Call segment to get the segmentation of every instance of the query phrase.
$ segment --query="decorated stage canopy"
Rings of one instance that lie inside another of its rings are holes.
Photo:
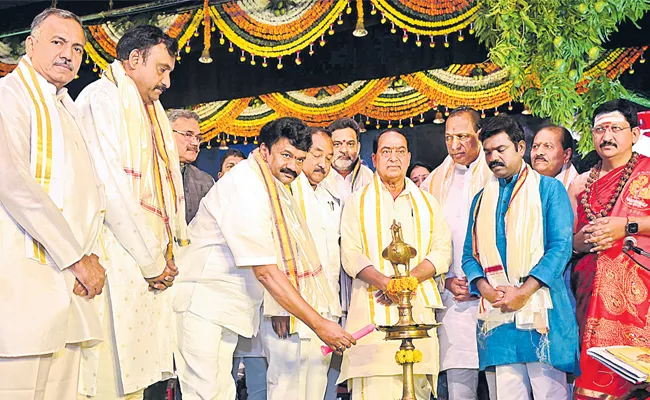
[[[116,45],[123,33],[133,25],[144,23],[156,25],[173,38],[177,38],[181,49],[179,59],[195,45],[211,48],[211,35],[216,35],[220,45],[226,45],[243,60],[266,67],[273,59],[275,66],[281,66],[283,57],[290,57],[299,65],[304,56],[327,44],[327,36],[335,34],[338,25],[343,25],[343,18],[354,18],[359,28],[363,29],[364,13],[381,14],[381,23],[394,34],[400,33],[404,42],[411,40],[416,46],[421,46],[425,38],[429,47],[435,47],[435,37],[441,36],[443,46],[449,47],[448,34],[458,33],[458,40],[463,40],[462,30],[467,27],[471,32],[471,23],[476,19],[479,3],[475,0],[452,0],[440,1],[416,0],[314,0],[290,1],[246,0],[224,2],[213,6],[206,0],[203,8],[173,13],[158,13],[119,19],[85,27],[88,40],[86,45],[87,61],[102,70],[116,57]],[[13,69],[24,52],[21,41],[0,41],[0,76]]]
[[[360,121],[373,126],[410,125],[421,120],[423,114],[433,109],[444,112],[462,105],[469,106],[481,111],[482,115],[498,113],[500,107],[512,101],[510,91],[512,84],[507,71],[499,68],[490,61],[481,64],[461,65],[452,65],[447,68],[423,71],[397,77],[358,81],[331,86],[279,93],[266,94],[258,97],[219,101],[198,105],[192,108],[202,117],[201,128],[204,140],[209,140],[223,132],[232,135],[248,137],[255,136],[265,123],[282,116],[295,116],[314,126],[324,126],[338,118],[359,116]],[[642,59],[645,47],[611,50],[601,56],[585,74],[593,78],[604,74],[613,79],[626,70],[633,71],[632,66],[637,60]],[[578,83],[579,90],[585,90],[586,78]]]
[[[99,74],[115,57],[117,43],[126,30],[137,24],[154,24],[179,41],[178,63],[196,62],[196,48],[201,50],[200,63],[211,63],[213,46],[221,46],[225,54],[242,63],[281,70],[288,63],[300,65],[316,52],[327,54],[332,35],[354,26],[353,36],[367,36],[368,16],[372,16],[373,29],[381,29],[397,36],[404,44],[425,51],[438,46],[447,49],[465,40],[465,34],[474,35],[489,48],[489,61],[469,64],[451,64],[441,68],[421,70],[413,68],[399,75],[374,74],[371,79],[350,80],[327,86],[267,93],[258,90],[254,96],[231,99],[223,96],[191,101],[222,100],[182,105],[197,111],[202,119],[201,128],[204,141],[229,136],[254,137],[264,123],[281,116],[296,116],[315,126],[323,126],[340,117],[354,117],[365,125],[387,127],[442,120],[444,114],[460,105],[473,107],[486,116],[510,109],[513,101],[526,102],[526,110],[586,133],[581,142],[581,150],[588,151],[590,144],[587,116],[595,104],[626,93],[618,79],[624,71],[634,72],[633,63],[645,61],[643,54],[647,46],[623,47],[606,50],[601,46],[624,20],[638,21],[650,6],[647,2],[634,3],[613,0],[585,9],[581,0],[563,0],[562,4],[546,3],[542,0],[528,0],[524,8],[493,0],[300,0],[250,0],[226,1],[204,0],[186,8],[126,15],[85,25],[87,40],[84,68]],[[0,40],[0,76],[12,71],[24,51],[23,35]],[[220,64],[214,66],[199,73],[217,74]],[[435,61],[452,59],[449,53],[443,52]]]

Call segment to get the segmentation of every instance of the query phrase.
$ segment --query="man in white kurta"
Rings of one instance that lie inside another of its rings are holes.
[[[339,224],[341,212],[339,201],[322,182],[329,172],[333,153],[332,142],[329,134],[321,130],[315,130],[312,134],[312,145],[303,164],[303,173],[291,183],[291,190],[305,218],[330,287],[338,300],[339,275],[340,269]],[[282,339],[273,328],[272,318],[264,317],[261,329],[263,349],[268,361],[267,380],[267,395],[270,400],[322,400],[326,390],[327,376],[332,354],[324,357],[320,349],[321,341],[310,331],[306,335],[294,334]],[[339,315],[323,315],[338,323]]]
[[[360,156],[360,127],[357,122],[350,118],[342,118],[335,121],[327,127],[327,131],[331,133],[333,142],[334,152],[331,169],[325,180],[325,184],[333,191],[335,196],[340,200],[342,208],[351,193],[361,189],[372,181],[373,172],[366,166],[362,164]],[[340,295],[342,311],[341,325],[345,327],[351,297],[352,279],[341,269],[340,278]],[[334,353],[332,360],[332,366],[329,373],[327,390],[325,400],[335,400],[337,396],[337,387],[336,382],[340,372],[341,357]]]
[[[73,79],[80,66],[85,39],[79,18],[67,11],[49,9],[37,16],[34,28],[26,42],[27,53],[13,72],[0,80],[0,243],[2,280],[0,294],[0,398],[16,400],[40,399],[53,400],[70,400],[75,398],[79,372],[80,348],[82,344],[90,346],[101,340],[102,333],[97,314],[90,298],[102,292],[105,271],[96,258],[102,254],[96,245],[103,219],[104,197],[102,184],[97,178],[83,137],[74,103],[63,86]],[[54,37],[65,42],[52,43]]]
[[[344,204],[350,194],[364,187],[371,182],[373,173],[370,169],[361,163],[360,154],[360,143],[359,139],[360,129],[359,125],[353,120],[349,118],[342,118],[335,121],[327,127],[327,131],[331,133],[334,150],[331,169],[326,178],[327,185],[335,191],[335,194]]]
[[[454,111],[446,121],[445,132],[445,139],[448,155],[440,166],[436,168],[422,184],[421,189],[433,195],[441,203],[444,216],[451,229],[453,253],[452,264],[445,278],[445,289],[441,295],[445,309],[438,311],[438,317],[442,325],[437,329],[440,342],[440,355],[441,371],[446,371],[449,400],[476,399],[479,376],[479,367],[476,334],[478,299],[469,294],[469,285],[462,269],[462,254],[471,202],[477,192],[483,188],[487,180],[492,174],[485,161],[478,137],[478,122],[481,116],[473,109],[461,108]]]
[[[173,260],[179,245],[187,244],[182,180],[178,155],[170,125],[158,97],[170,84],[169,75],[174,66],[177,43],[157,28],[150,26],[138,26],[125,33],[118,43],[118,58],[104,72],[102,78],[84,89],[77,100],[99,174],[107,189],[107,207],[104,234],[104,246],[109,258],[107,269],[108,289],[99,306],[107,339],[97,350],[83,355],[79,394],[99,399],[142,398],[143,389],[160,380],[168,379],[173,373],[172,358],[171,293],[162,291],[172,284],[177,271]],[[144,37],[157,37],[160,42],[155,45],[140,40]]]
[[[394,220],[401,225],[404,241],[417,249],[417,255],[411,264],[411,275],[417,278],[420,284],[413,299],[413,317],[417,323],[431,323],[435,321],[434,308],[442,308],[442,301],[433,277],[447,272],[452,258],[451,233],[436,199],[420,189],[405,176],[410,160],[407,137],[399,130],[386,130],[377,137],[373,145],[373,162],[377,170],[371,183],[366,188],[351,195],[346,204],[342,215],[341,242],[343,267],[353,279],[352,298],[347,325],[348,330],[354,332],[371,323],[378,325],[393,325],[398,319],[397,307],[384,293],[394,272],[390,263],[381,257],[381,252],[391,241],[390,227]],[[402,367],[395,362],[395,354],[399,348],[399,342],[384,340],[384,333],[375,331],[359,341],[358,345],[344,353],[340,381],[352,382],[352,399],[400,399],[402,391]],[[414,364],[416,398],[420,400],[429,400],[439,369],[438,339],[434,329],[430,338],[416,341],[415,345],[423,354],[422,362]]]
[[[330,347],[343,350],[355,341],[335,323],[321,316],[340,312],[336,297],[330,288],[302,214],[287,188],[299,174],[311,142],[311,130],[302,122],[294,118],[280,118],[265,125],[260,132],[261,146],[220,179],[201,202],[198,213],[190,225],[191,244],[180,256],[179,265],[184,274],[179,281],[174,303],[177,319],[178,354],[176,359],[183,397],[187,399],[234,399],[235,385],[231,375],[232,359],[238,336],[251,337],[257,334],[260,323],[260,307],[263,300],[265,316],[289,316],[289,326],[283,325],[283,335],[304,334],[310,329]]]

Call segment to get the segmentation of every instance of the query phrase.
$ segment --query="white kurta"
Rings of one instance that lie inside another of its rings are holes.
[[[252,160],[246,160],[238,164],[215,184],[202,200],[197,213],[189,227],[189,232],[191,244],[180,253],[177,263],[182,273],[176,283],[177,289],[173,304],[179,324],[177,365],[179,377],[192,395],[204,398],[233,398],[235,384],[231,374],[233,355],[237,341],[236,334],[246,338],[259,334],[260,320],[260,309],[264,296],[264,289],[255,276],[252,266],[276,264],[277,259],[273,234],[274,228],[268,196],[263,182],[251,167]],[[194,322],[194,327],[201,326],[199,333],[182,329],[188,319]],[[215,382],[222,382],[220,387],[213,386]],[[259,335],[255,341],[259,345]]]
[[[373,172],[367,167],[361,164],[357,175],[353,182],[353,174],[348,174],[345,178],[332,167],[329,173],[321,185],[327,188],[340,202],[340,206],[343,208],[350,194],[363,188],[373,180]],[[347,316],[350,305],[352,288],[352,279],[342,270],[340,274],[340,294],[342,313],[341,324],[344,328],[346,326]],[[362,161],[358,159],[359,164]]]
[[[135,392],[171,375],[173,371],[170,291],[174,288],[161,292],[151,293],[144,278],[159,276],[165,268],[164,251],[168,242],[168,237],[157,238],[149,226],[139,200],[133,193],[131,179],[123,169],[124,159],[130,159],[128,133],[116,86],[106,79],[100,79],[85,88],[76,101],[81,114],[93,158],[100,177],[106,187],[107,198],[106,219],[102,237],[105,250],[109,259],[106,266],[111,315],[103,315],[104,323],[112,317],[114,326],[113,345],[116,349],[123,394]],[[81,394],[96,395],[98,363],[107,362],[99,358],[99,351],[89,355],[87,351],[82,358],[80,389]],[[98,310],[105,310],[102,302]],[[101,296],[101,302],[106,301],[106,296]]]
[[[577,176],[579,175],[575,167],[571,163],[568,168],[565,164],[559,174],[555,178],[560,181],[561,181],[567,192],[570,185]]]
[[[264,317],[261,329],[262,344],[268,361],[267,380],[267,395],[270,400],[322,400],[326,390],[328,372],[331,356],[323,357],[320,348],[322,342],[313,333],[309,335],[295,334],[286,339],[280,339],[272,328],[271,318]],[[341,207],[337,198],[322,184],[313,189],[305,175],[301,174],[291,185],[292,192],[305,216],[310,233],[315,243],[320,261],[329,283],[335,293],[339,291],[340,254],[339,240]],[[338,321],[338,316],[324,315],[328,318]]]
[[[341,261],[339,241],[340,237],[340,223],[342,208],[341,202],[329,187],[321,183],[314,190],[305,175],[301,174],[291,185],[294,196],[299,186],[305,203],[300,205],[304,212],[309,230],[315,243],[320,260],[329,281],[336,294],[339,292],[339,277]]]
[[[77,123],[77,113],[66,89],[58,90],[37,74],[44,96],[54,96],[57,109],[48,112],[59,112],[64,137],[65,173],[63,208],[62,212],[30,173],[30,108],[34,106],[16,73],[0,79],[0,245],[2,280],[0,284],[0,350],[0,357],[16,357],[49,354],[62,350],[66,344],[101,338],[102,334],[97,314],[92,303],[72,293],[75,277],[68,268],[84,256],[95,252],[99,255],[95,248],[103,220],[104,195],[101,181],[96,177],[86,144]],[[43,265],[25,256],[25,230],[41,243],[55,264]]]
[[[252,266],[276,264],[277,260],[273,234],[274,227],[267,193],[262,181],[251,168],[251,159],[238,164],[215,184],[201,202],[198,212],[189,227],[191,244],[180,253],[177,263],[182,273],[178,278],[173,310],[179,313],[190,312],[208,321],[223,326],[244,337],[250,337],[258,333],[260,317],[260,308],[264,294],[264,288],[255,277]]]
[[[328,175],[323,183],[329,188],[331,188],[335,197],[341,201],[341,206],[344,206],[345,202],[350,195],[352,193],[364,187],[372,181],[373,175],[372,170],[364,165],[360,165],[358,175],[353,183],[353,174],[348,174],[345,178],[332,167]],[[361,162],[359,158],[358,162]]]
[[[342,367],[339,382],[352,378],[402,374],[402,367],[394,362],[395,353],[399,348],[399,341],[384,341],[385,333],[376,331],[361,339],[353,348],[344,352]],[[343,266],[348,274],[354,278],[361,270],[374,263],[364,254],[360,214],[360,202],[363,191],[357,191],[350,196],[343,211],[341,230],[341,245]],[[401,223],[403,239],[407,244],[417,244],[416,227],[409,189],[420,190],[412,183],[394,200],[383,184],[380,185],[383,198],[382,221],[386,222],[395,220]],[[451,259],[451,235],[447,224],[442,216],[442,211],[436,199],[428,193],[423,193],[428,199],[434,215],[433,239],[428,253],[422,257],[430,261],[437,268],[437,274],[447,273]],[[346,330],[354,332],[371,323],[368,294],[369,285],[360,279],[353,279],[351,301]],[[414,365],[415,374],[437,375],[439,367],[438,356],[438,343],[436,329],[430,331],[431,338],[418,340],[414,344],[423,354],[423,361]],[[413,301],[413,318],[426,323],[435,321],[433,310],[424,306],[420,296],[414,296]],[[391,227],[386,223],[382,231],[388,231]],[[369,234],[373,236],[372,227],[367,227]],[[428,218],[427,212],[421,218]]]
[[[452,368],[478,369],[478,357],[476,335],[478,300],[463,302],[456,302],[452,293],[445,289],[441,296],[446,309],[438,311],[438,318],[442,324],[438,330],[440,345],[441,370],[446,370]],[[469,192],[470,188],[471,172],[474,166],[466,167],[455,163],[451,182],[443,209],[444,216],[451,229],[453,254],[451,267],[446,277],[450,278],[454,277],[461,278],[465,276],[462,267],[463,248],[467,227],[471,197]]]

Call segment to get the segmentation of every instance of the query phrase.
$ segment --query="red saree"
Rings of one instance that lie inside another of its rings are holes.
[[[650,273],[637,265],[622,252],[623,238],[611,248],[597,254],[588,254],[578,261],[572,273],[572,283],[576,293],[576,315],[580,330],[581,346],[580,375],[576,381],[575,399],[616,399],[627,394],[633,386],[615,373],[586,354],[587,348],[620,345],[650,347]],[[639,156],[636,166],[610,214],[617,217],[650,216],[650,157]],[[609,173],[594,183],[590,205],[594,213],[598,213],[609,200],[614,192],[624,168],[624,166]],[[576,232],[588,223],[583,207],[578,203]],[[650,237],[637,236],[638,246],[650,250]],[[650,260],[638,255],[634,259],[646,266],[650,266]]]

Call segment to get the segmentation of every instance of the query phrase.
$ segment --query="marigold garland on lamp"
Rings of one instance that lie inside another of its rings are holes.
[[[410,275],[410,260],[418,255],[416,249],[407,244],[403,240],[401,225],[394,220],[391,227],[392,241],[382,252],[382,257],[391,262],[396,276],[388,282],[386,293],[392,298],[397,297],[399,300],[397,304],[399,319],[394,325],[382,325],[377,327],[378,330],[386,332],[385,340],[402,340],[401,345],[395,355],[395,361],[403,367],[403,385],[402,400],[416,400],[415,393],[413,364],[422,361],[422,353],[413,346],[413,340],[430,337],[428,331],[440,324],[420,324],[415,322],[413,318],[411,300],[413,294],[419,285],[418,280]],[[404,265],[403,273],[399,266]]]

